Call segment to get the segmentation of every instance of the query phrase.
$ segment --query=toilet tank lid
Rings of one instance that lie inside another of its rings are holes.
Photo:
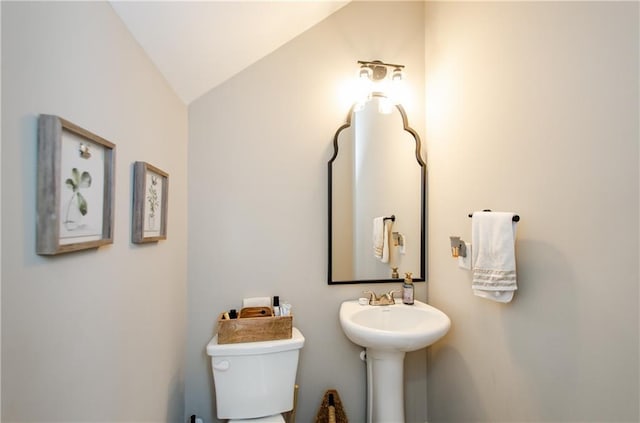
[[[305,339],[300,331],[296,327],[292,327],[292,338],[288,339],[253,342],[236,343],[228,344],[218,344],[218,335],[216,334],[207,345],[206,349],[208,356],[246,355],[251,355],[267,353],[272,353],[302,348],[304,344]]]

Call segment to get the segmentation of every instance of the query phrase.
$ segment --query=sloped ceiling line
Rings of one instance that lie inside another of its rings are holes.
[[[114,1],[110,2],[114,10],[180,98],[186,105],[275,50],[346,5],[349,1],[318,1]]]

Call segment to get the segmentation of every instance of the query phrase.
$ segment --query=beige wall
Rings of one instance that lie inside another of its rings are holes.
[[[365,404],[365,365],[358,357],[360,350],[343,335],[338,323],[338,307],[343,300],[359,297],[363,289],[390,290],[391,284],[331,286],[326,283],[327,241],[327,164],[332,152],[331,142],[335,131],[345,120],[349,105],[340,99],[344,80],[352,80],[357,68],[356,61],[378,59],[406,64],[415,104],[408,106],[409,122],[422,134],[424,130],[423,94],[424,90],[424,4],[418,3],[354,2],[190,105],[189,186],[189,326],[187,361],[186,411],[202,415],[207,422],[215,417],[211,371],[204,347],[215,332],[215,317],[221,310],[240,307],[242,297],[279,295],[293,304],[294,322],[307,338],[299,364],[298,381],[301,387],[298,422],[312,422],[326,389],[337,388],[351,422],[364,422]],[[426,355],[423,351],[408,356],[411,371],[407,377],[408,421],[422,422],[426,421]],[[417,287],[417,299],[426,300],[425,283]]]
[[[426,140],[429,169],[429,301],[449,314],[453,322],[450,333],[431,349],[428,372],[429,422],[588,422],[638,422],[638,139],[639,41],[638,2],[588,2],[474,3],[429,2],[426,7]],[[449,254],[447,236],[456,234],[470,240],[468,212],[484,208],[515,211],[521,215],[517,240],[518,291],[512,304],[493,303],[471,295],[469,272],[458,269]]]
[[[184,354],[186,315],[186,180],[187,110],[153,66],[106,2],[2,2],[2,418],[3,422],[31,421],[48,422],[181,422],[184,414]],[[94,250],[47,258],[35,255],[36,121],[39,113],[57,114],[111,141],[116,144],[115,244]],[[132,163],[137,160],[146,161],[170,173],[168,239],[155,245],[135,246],[130,243]]]

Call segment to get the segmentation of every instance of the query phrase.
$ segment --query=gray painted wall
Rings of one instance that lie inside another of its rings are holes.
[[[638,3],[353,3],[189,106],[189,192],[187,197],[187,112],[105,3],[2,3],[2,420],[7,421],[180,421],[193,411],[214,422],[213,386],[204,346],[214,332],[217,312],[238,305],[241,297],[278,294],[294,304],[295,322],[307,337],[298,372],[301,386],[299,421],[312,421],[325,389],[337,388],[353,422],[364,420],[365,376],[358,348],[342,336],[337,319],[338,304],[368,288],[389,289],[391,285],[326,286],[326,166],[333,134],[349,106],[339,98],[345,75],[353,76],[356,59],[380,59],[406,63],[416,102],[407,106],[410,121],[426,142],[429,171],[429,301],[452,316],[452,332],[429,351],[429,373],[424,351],[407,356],[408,421],[425,422],[428,378],[429,422],[492,421],[638,421],[638,255],[638,197]],[[42,112],[58,114],[117,143],[116,243],[99,250],[52,258],[35,256],[35,118]],[[486,207],[517,211],[522,217],[518,233],[519,292],[511,305],[494,304],[471,295],[468,276],[449,256],[448,235],[470,236],[469,211]],[[171,174],[169,239],[154,246],[135,247],[130,244],[131,162],[144,159]],[[188,253],[189,315],[186,365],[183,358]],[[426,284],[417,284],[417,299],[426,300]],[[77,276],[83,268],[92,271],[89,279]],[[187,244],[187,200],[190,226]]]
[[[429,422],[638,422],[638,221],[639,11],[637,2],[595,2],[465,3],[439,2],[426,4],[426,133],[429,165],[429,255],[430,271],[429,294],[431,303],[447,312],[453,321],[450,333],[430,350],[428,373]],[[458,269],[448,250],[447,236],[457,234],[469,241],[471,234],[468,212],[484,208],[517,211],[520,215],[517,246],[519,289],[511,305],[496,304],[471,295],[469,272]]]
[[[210,422],[215,415],[211,370],[205,347],[215,331],[215,319],[221,310],[240,307],[242,297],[279,295],[293,304],[294,323],[307,338],[299,363],[300,400],[297,421],[312,422],[326,389],[337,388],[351,422],[364,422],[365,404],[365,365],[358,357],[360,350],[343,335],[338,323],[338,307],[343,300],[359,297],[363,289],[390,290],[392,284],[328,286],[326,282],[327,242],[326,228],[327,164],[332,152],[331,142],[335,131],[344,121],[350,104],[344,102],[344,83],[354,80],[358,61],[379,59],[406,64],[413,101],[407,108],[410,122],[420,134],[424,133],[423,95],[424,91],[424,4],[417,2],[353,2],[264,59],[189,105],[189,310],[186,394],[186,413],[197,413]],[[407,377],[408,421],[422,422],[426,421],[426,354],[425,350],[408,356],[409,371]],[[419,283],[416,296],[421,300],[426,300],[426,285]]]
[[[186,330],[186,183],[187,109],[165,82],[106,2],[2,2],[2,401],[2,421],[94,422],[181,422],[184,414],[184,350]],[[35,255],[36,120],[39,113],[56,114],[116,143],[116,183],[114,244],[97,250],[46,258]],[[168,239],[155,245],[134,246],[130,242],[133,161],[144,160],[170,173]]]

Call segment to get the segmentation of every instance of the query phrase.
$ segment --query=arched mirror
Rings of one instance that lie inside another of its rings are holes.
[[[425,253],[426,165],[422,157],[420,137],[409,125],[403,106],[389,106],[385,95],[377,93],[362,108],[353,106],[347,118],[347,122],[338,128],[333,140],[334,153],[328,163],[328,284],[353,283],[391,282],[402,280],[406,272],[411,272],[415,281],[425,281]],[[380,255],[382,243],[387,250]]]

